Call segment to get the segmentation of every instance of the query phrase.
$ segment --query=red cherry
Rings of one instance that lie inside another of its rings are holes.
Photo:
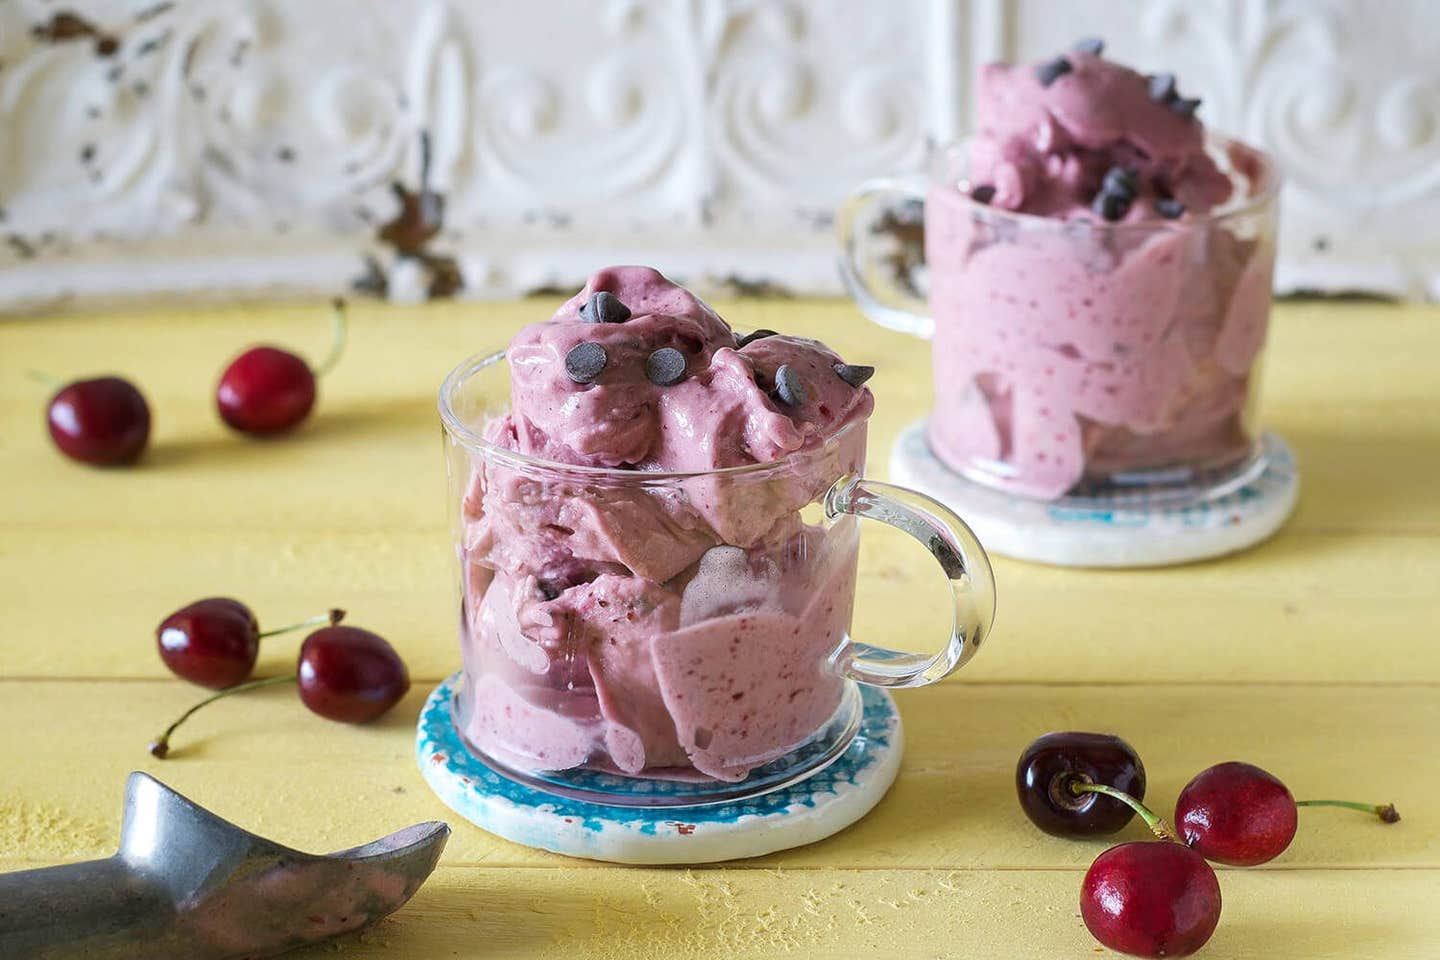
[[[1251,866],[1272,860],[1286,849],[1297,831],[1297,808],[1291,792],[1280,780],[1262,769],[1247,763],[1225,762],[1211,767],[1197,775],[1181,792],[1176,804],[1175,825],[1182,839],[1207,860],[1237,866]]]
[[[1084,878],[1080,899],[1081,914],[1086,927],[1099,942],[1114,950],[1142,957],[1182,957],[1193,953],[1207,942],[1218,923],[1221,907],[1221,894],[1216,874],[1202,856],[1180,843],[1161,841],[1138,841],[1114,846],[1097,857]]]
[[[300,698],[311,711],[326,718],[349,723],[363,723],[377,718],[396,704],[410,688],[409,675],[404,663],[391,645],[378,635],[356,627],[334,626],[315,631],[306,638],[300,651],[298,675]]]
[[[1396,823],[1401,818],[1392,804],[1374,805],[1347,801],[1321,800],[1295,801],[1289,789],[1277,778],[1257,766],[1235,761],[1218,764],[1201,772],[1183,789],[1176,803],[1175,825],[1182,839],[1208,860],[1236,866],[1258,865],[1274,859],[1288,847],[1297,831],[1298,806],[1338,806],[1372,813],[1385,823]]]
[[[257,621],[248,607],[232,598],[206,598],[185,606],[166,617],[157,627],[156,634],[160,656],[173,673],[196,684],[214,689],[222,689],[241,682],[249,677],[258,656],[260,635]]]
[[[227,425],[241,432],[260,435],[279,433],[293,428],[308,416],[314,404],[316,393],[315,377],[305,361],[292,353],[269,346],[252,348],[239,356],[224,371],[217,389],[217,405],[221,417]]]
[[[214,689],[223,689],[242,682],[250,676],[256,661],[260,639],[323,623],[338,624],[344,615],[343,611],[335,610],[299,623],[261,633],[255,616],[247,606],[234,599],[217,597],[197,601],[176,611],[161,621],[155,633],[161,657],[173,673],[194,683]]]
[[[343,300],[333,301],[334,315],[333,341],[329,356],[313,371],[302,357],[271,345],[251,348],[234,359],[223,372],[216,391],[217,408],[223,421],[238,431],[254,435],[269,435],[292,430],[310,414],[315,402],[317,377],[325,374],[338,360],[344,346],[346,324]]]
[[[49,432],[56,446],[71,459],[94,465],[105,466],[129,464],[139,459],[147,444],[151,427],[151,414],[143,395],[128,381],[118,377],[109,376],[94,379],[75,381],[63,387],[51,399],[48,410]]]

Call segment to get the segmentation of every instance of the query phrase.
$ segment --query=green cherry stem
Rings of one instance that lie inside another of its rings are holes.
[[[1123,791],[1107,785],[1072,780],[1068,786],[1073,794],[1093,793],[1104,795],[1120,801],[1132,808],[1144,821],[1159,840],[1179,842],[1178,838],[1166,821],[1151,811],[1141,802]]]
[[[320,615],[292,624],[263,632],[257,636],[262,639],[314,626],[337,626],[345,616],[345,611],[340,609],[331,609],[325,614]]]
[[[329,373],[338,362],[346,346],[348,334],[348,324],[346,303],[343,298],[336,297],[332,301],[332,342],[329,352],[323,361],[312,369],[312,373],[317,379]]]
[[[1397,823],[1401,818],[1398,812],[1393,804],[1374,805],[1348,801],[1328,800],[1305,800],[1296,802],[1296,807],[1317,806],[1342,807],[1376,815],[1383,823]]]
[[[184,722],[200,709],[218,700],[236,694],[264,687],[297,682],[297,675],[286,675],[255,680],[242,683],[224,689],[196,703],[183,713],[158,737],[149,744],[149,753],[159,759],[165,759],[169,752],[169,739]]]
[[[27,375],[31,380],[41,384],[49,388],[57,390],[63,385],[59,379],[50,374],[32,369],[27,370]]]

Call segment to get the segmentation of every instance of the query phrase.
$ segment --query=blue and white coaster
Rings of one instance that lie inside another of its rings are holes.
[[[741,802],[689,807],[625,807],[590,804],[541,791],[501,775],[468,751],[453,724],[451,706],[458,674],[439,684],[424,704],[417,728],[416,757],[425,780],[447,806],[479,827],[513,842],[581,858],[640,864],[701,863],[758,856],[827,838],[860,819],[879,802],[896,777],[904,749],[900,717],[888,692],[861,686],[862,714],[859,733],[835,761],[799,783]],[[665,788],[658,781],[636,781],[643,793]]]
[[[977,483],[954,472],[934,455],[927,440],[925,420],[905,428],[892,449],[889,472],[892,482],[918,490],[950,507],[969,524],[988,551],[1009,557],[1065,566],[1100,567],[1140,567],[1170,565],[1217,557],[1250,547],[1273,535],[1293,511],[1298,497],[1299,477],[1294,455],[1282,439],[1268,432],[1261,437],[1262,471],[1235,489],[1197,503],[1178,505],[1133,494],[1106,499],[1066,499],[1050,502],[1014,496]]]

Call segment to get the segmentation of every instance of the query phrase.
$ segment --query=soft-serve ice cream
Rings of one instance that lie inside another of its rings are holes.
[[[1241,145],[1210,142],[1195,112],[1200,102],[1180,95],[1173,75],[1146,76],[1106,59],[1093,41],[1052,61],[1030,66],[991,64],[979,73],[977,122],[963,179],[934,185],[926,201],[926,244],[935,326],[936,407],[928,428],[932,447],[944,461],[973,478],[1022,494],[1048,499],[1107,485],[1190,479],[1246,461],[1254,442],[1247,416],[1254,367],[1266,333],[1273,266],[1273,176],[1261,155]]]
[[[871,368],[850,366],[819,342],[761,331],[738,337],[706,304],[649,268],[627,267],[602,270],[549,320],[524,328],[508,346],[511,410],[485,427],[486,449],[472,456],[462,515],[464,701],[461,731],[474,747],[501,763],[530,772],[584,767],[632,775],[743,779],[752,768],[786,754],[824,725],[840,703],[843,682],[826,668],[826,659],[843,641],[852,605],[857,543],[854,518],[824,525],[801,513],[843,475],[863,469]]]

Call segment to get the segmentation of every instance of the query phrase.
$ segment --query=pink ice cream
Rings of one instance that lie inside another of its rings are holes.
[[[786,754],[822,726],[839,704],[843,683],[824,666],[849,627],[858,543],[853,518],[825,528],[803,522],[800,512],[843,474],[863,469],[865,425],[874,401],[864,382],[869,368],[849,367],[817,341],[780,335],[741,339],[707,305],[647,267],[603,269],[549,320],[523,329],[510,343],[511,412],[485,427],[493,447],[547,460],[549,467],[477,456],[463,507],[465,697],[462,732],[474,746],[503,763],[526,770],[560,770],[583,766],[631,774],[742,779],[754,767]],[[758,464],[775,466],[741,473],[673,476]]]
[[[966,181],[936,185],[926,200],[926,243],[935,326],[934,364],[937,399],[928,434],[935,452],[958,471],[1013,492],[1048,499],[1138,476],[1187,478],[1232,467],[1248,458],[1254,439],[1247,417],[1253,371],[1267,327],[1274,245],[1272,209],[1239,210],[1274,187],[1262,156],[1238,144],[1208,147],[1204,127],[1168,77],[1147,77],[1092,53],[1070,52],[1063,61],[1032,66],[988,65],[981,70]]]

